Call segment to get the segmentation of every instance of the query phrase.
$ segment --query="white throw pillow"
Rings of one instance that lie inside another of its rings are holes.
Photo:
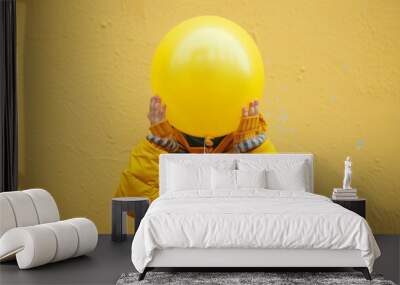
[[[227,190],[236,190],[236,170],[228,169],[217,169],[213,167],[212,170],[212,179],[213,189],[218,191],[222,189]]]
[[[168,177],[167,179],[168,191],[175,191],[196,190],[203,189],[208,190],[212,189],[211,167],[203,166],[186,166],[181,164],[171,163],[168,166]]]
[[[182,154],[182,158],[179,158],[179,157],[169,160],[167,165],[172,164],[172,163],[182,165],[186,167],[212,167],[218,169],[236,169],[236,160],[234,159],[229,159],[223,158],[223,154],[220,158],[213,160],[208,157],[215,155],[205,154],[192,154],[188,155]],[[194,156],[191,159],[190,156]]]
[[[237,180],[237,186],[239,189],[242,188],[267,188],[267,179],[266,170],[264,169],[262,170],[236,170]]]
[[[285,160],[262,160],[238,159],[238,170],[256,170],[265,169],[266,171],[267,188],[274,190],[305,191],[308,187],[309,183],[307,178],[309,169],[305,161],[303,160],[293,160],[289,159]]]
[[[268,188],[274,190],[278,190],[301,191],[306,191],[306,184],[307,186],[304,170],[304,166],[292,169],[287,169],[283,171],[280,171],[276,169],[269,170],[265,173],[267,173]]]

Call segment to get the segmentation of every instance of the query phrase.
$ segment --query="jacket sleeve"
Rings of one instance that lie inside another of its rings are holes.
[[[277,153],[276,149],[272,143],[268,138],[266,134],[267,128],[267,124],[262,114],[260,113],[255,116],[250,116],[242,117],[237,131],[233,134],[234,136],[233,145],[234,143],[234,151],[242,153]]]
[[[248,152],[251,153],[255,153],[253,154],[262,153],[278,153],[271,141],[268,139],[266,139],[261,145],[255,148]]]
[[[121,176],[120,183],[113,197],[141,196],[149,198],[152,201],[159,196],[159,184],[158,180],[159,164],[159,154],[168,153],[152,144],[147,140],[143,140],[139,145],[135,146],[131,152],[130,159],[129,168],[124,170]]]

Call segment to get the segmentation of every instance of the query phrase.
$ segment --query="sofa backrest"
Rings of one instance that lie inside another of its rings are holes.
[[[282,164],[304,163],[304,175],[307,182],[305,191],[313,193],[314,191],[313,164],[313,154],[161,154],[159,158],[159,180],[160,196],[166,192],[168,183],[168,168],[170,163],[179,163],[189,166],[203,166],[208,165],[213,166],[215,165],[237,169],[241,162],[254,162],[256,166],[258,162],[261,165],[270,165],[270,166]],[[281,171],[285,171],[283,167]]]
[[[41,189],[27,189],[29,190],[20,191],[4,192],[0,193],[0,237],[7,231],[12,228],[19,227],[29,226],[46,223],[55,222],[60,220],[59,212],[55,201],[48,191]]]

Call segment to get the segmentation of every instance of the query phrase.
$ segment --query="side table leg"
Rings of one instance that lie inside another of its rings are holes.
[[[126,239],[126,212],[123,211],[122,203],[119,203],[113,200],[112,205],[112,241],[122,241]]]

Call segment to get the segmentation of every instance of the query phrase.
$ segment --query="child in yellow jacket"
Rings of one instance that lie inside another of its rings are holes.
[[[276,153],[275,148],[266,135],[267,126],[262,116],[258,110],[258,101],[250,102],[249,106],[243,107],[242,112],[242,117],[238,129],[234,132],[225,136],[216,138],[202,138],[190,136],[181,132],[170,125],[166,118],[166,107],[161,101],[160,97],[155,96],[150,99],[150,109],[148,114],[148,118],[150,122],[150,135],[144,140],[134,147],[131,153],[129,167],[123,171],[120,183],[114,195],[116,197],[136,196],[147,197],[152,201],[158,197],[159,193],[158,171],[159,155],[165,153],[272,153]]]

